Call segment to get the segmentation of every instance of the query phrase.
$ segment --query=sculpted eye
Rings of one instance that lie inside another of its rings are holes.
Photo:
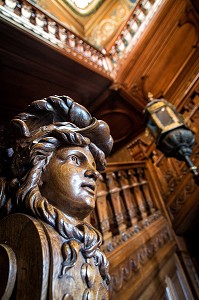
[[[70,160],[74,163],[78,165],[80,164],[79,158],[75,155],[71,155],[70,158]]]

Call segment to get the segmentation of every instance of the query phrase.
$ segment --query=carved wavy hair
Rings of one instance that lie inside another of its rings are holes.
[[[67,216],[54,206],[50,204],[46,198],[42,196],[39,186],[40,179],[54,152],[60,147],[70,145],[74,145],[83,147],[88,146],[95,160],[104,164],[105,158],[104,152],[99,149],[90,139],[77,132],[65,129],[59,123],[51,130],[30,141],[26,141],[16,144],[14,151],[12,149],[7,150],[6,169],[0,173],[5,176],[0,177],[0,218],[12,213],[19,212],[27,213],[40,219],[53,227],[67,241],[62,245],[63,262],[62,275],[69,268],[75,265],[79,250],[85,258],[94,257],[96,266],[98,265],[101,276],[109,284],[108,263],[105,256],[99,249],[102,242],[101,234],[90,224],[86,222],[82,222],[75,226],[67,219]]]

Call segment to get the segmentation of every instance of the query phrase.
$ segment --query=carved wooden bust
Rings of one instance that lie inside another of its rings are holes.
[[[105,157],[110,153],[113,143],[108,126],[105,122],[92,118],[87,110],[67,96],[52,96],[32,103],[27,109],[12,120],[10,126],[1,137],[0,220],[0,266],[4,274],[0,289],[0,298],[5,299],[86,299],[108,299],[108,288],[109,282],[108,263],[104,254],[100,251],[101,239],[100,233],[85,220],[95,206],[96,188],[96,181],[99,175],[98,170],[104,170],[106,163]]]

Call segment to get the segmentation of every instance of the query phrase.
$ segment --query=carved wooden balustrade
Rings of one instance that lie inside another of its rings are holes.
[[[116,38],[110,50],[110,56],[114,66],[117,67],[118,63],[130,52],[139,38],[144,29],[149,23],[151,19],[163,1],[161,0],[140,0],[137,4],[132,14],[127,21],[122,30]]]
[[[32,2],[27,0],[0,0],[0,16],[5,20],[10,22],[29,33],[38,37],[43,41],[49,44],[64,54],[109,78],[114,78],[117,74],[118,64],[120,60],[126,57],[140,37],[144,29],[149,23],[155,13],[163,1],[164,0],[139,0],[131,15],[124,26],[124,27],[115,39],[109,49],[97,49],[75,33],[68,29],[65,25],[43,9]]]
[[[148,171],[145,162],[131,162],[129,163],[109,163],[107,167],[106,172],[102,172],[98,181],[96,208],[91,218],[94,226],[102,233],[103,239],[102,249],[107,255],[110,262],[110,273],[112,278],[110,294],[112,299],[135,299],[139,293],[143,288],[145,275],[145,265],[148,264],[154,271],[155,266],[158,271],[157,264],[161,256],[162,263],[165,258],[165,252],[173,253],[175,246],[167,221],[162,215],[158,198],[152,190],[148,180]],[[140,288],[137,291],[133,290],[138,284]],[[133,288],[131,282],[133,279],[136,283]],[[144,279],[140,281],[140,272],[141,272]],[[124,295],[124,289],[126,294]]]
[[[103,247],[105,252],[110,252],[118,245],[125,241],[155,220],[159,215],[156,205],[152,199],[149,185],[147,181],[145,170],[146,167],[144,162],[138,163],[110,163],[107,167],[106,172],[102,173],[98,181],[96,209],[93,215],[93,220],[94,224],[103,235]]]
[[[62,22],[60,22],[50,14],[45,11],[41,8],[29,1],[23,0],[24,1],[10,0],[0,0],[0,16],[7,21],[9,20],[17,26],[17,25],[32,34],[37,36],[66,55],[91,68],[101,73],[106,76],[111,77],[112,65],[110,58],[106,55],[106,52],[101,51],[96,48],[68,29],[66,27]]]

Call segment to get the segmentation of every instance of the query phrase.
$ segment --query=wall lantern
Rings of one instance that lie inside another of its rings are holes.
[[[158,149],[167,157],[173,157],[181,161],[185,161],[190,170],[193,174],[196,184],[199,185],[199,175],[196,167],[191,160],[190,157],[195,140],[194,134],[191,129],[189,129],[182,115],[178,113],[175,107],[170,103],[164,99],[157,99],[149,98],[150,102],[146,106],[144,111],[145,117],[145,122],[147,127],[149,131],[153,137]]]

